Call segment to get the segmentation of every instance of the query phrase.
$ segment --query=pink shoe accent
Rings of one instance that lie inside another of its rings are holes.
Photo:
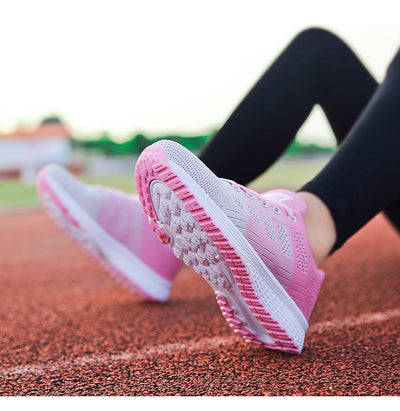
[[[291,191],[282,189],[269,191],[260,195],[249,189],[231,182],[235,186],[244,192],[247,196],[246,201],[250,216],[247,230],[245,237],[253,247],[264,263],[275,276],[302,312],[307,320],[309,320],[320,290],[325,275],[323,271],[318,269],[312,255],[303,218],[307,210],[307,205],[303,198]],[[260,241],[263,237],[265,241]]]
[[[97,223],[115,239],[138,257],[144,263],[160,276],[168,281],[173,282],[182,263],[176,258],[170,248],[162,245],[158,240],[149,226],[147,217],[144,213],[139,202],[137,195],[128,195],[124,192],[119,190],[98,186],[96,190],[100,190],[105,193],[105,197],[100,207],[96,219]]]
[[[88,186],[77,180],[65,170],[58,166],[50,165],[42,169],[37,176],[37,187],[39,195],[46,211],[53,220],[65,233],[94,258],[108,272],[131,291],[147,299],[158,301],[167,301],[172,284],[182,264],[174,255],[169,248],[161,245],[147,223],[147,218],[143,212],[136,196],[132,196],[117,190],[96,186]]]
[[[203,276],[215,290],[222,313],[233,330],[252,343],[273,349],[299,354],[303,347],[305,332],[308,326],[307,321],[314,305],[324,276],[323,272],[317,269],[310,252],[302,218],[306,207],[294,193],[282,191],[267,194],[263,197],[252,191],[231,182],[231,189],[228,182],[217,178],[189,152],[176,143],[160,142],[148,147],[141,155],[136,166],[136,182],[141,203],[161,241],[169,243],[177,256]],[[272,246],[264,244],[269,232]]]

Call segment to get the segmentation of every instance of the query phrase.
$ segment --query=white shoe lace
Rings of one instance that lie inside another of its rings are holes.
[[[287,217],[289,221],[293,223],[297,221],[297,219],[293,212],[293,210],[281,202],[278,207],[275,201],[268,200],[263,197],[258,193],[243,186],[230,180],[226,180],[233,188],[234,190],[240,192],[242,190],[249,199],[256,199],[260,202],[263,207],[270,207],[275,214],[279,215],[283,212]]]

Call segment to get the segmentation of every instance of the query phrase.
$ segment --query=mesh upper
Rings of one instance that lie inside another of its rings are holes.
[[[278,225],[279,235],[280,240],[283,253],[288,257],[292,257],[292,250],[291,243],[290,241],[288,232],[286,227],[282,225]]]
[[[214,199],[217,196],[221,189],[221,182],[219,178],[192,153],[187,149],[179,144],[169,140],[163,140],[158,143],[162,145],[166,151],[168,157],[182,168],[197,182],[208,195]]]
[[[105,194],[103,190],[98,190],[96,187],[87,185],[75,177],[69,172],[62,167],[56,164],[53,164],[46,167],[46,175],[51,178],[54,182],[56,184],[82,208],[95,219],[101,207],[104,199]]]

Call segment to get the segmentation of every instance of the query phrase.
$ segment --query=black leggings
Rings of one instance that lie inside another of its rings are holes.
[[[400,230],[400,49],[388,69],[383,83],[379,85],[347,45],[332,33],[318,28],[301,31],[265,73],[235,110],[204,151],[200,157],[218,176],[234,180],[245,185],[257,177],[275,162],[292,141],[315,104],[319,104],[325,112],[340,147],[327,165],[314,179],[303,186],[300,190],[311,192],[323,200],[330,210],[336,225],[337,241],[333,250],[341,247],[346,240],[379,212],[383,210],[395,226]]]

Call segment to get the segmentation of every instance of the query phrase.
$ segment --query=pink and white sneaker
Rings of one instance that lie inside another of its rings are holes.
[[[39,173],[37,179],[37,188],[42,202],[47,212],[60,227],[107,270],[131,290],[145,298],[162,302],[166,301],[169,297],[173,281],[182,263],[174,255],[171,249],[162,245],[149,227],[147,219],[136,196],[127,194],[121,191],[109,188],[84,184],[59,165],[50,165],[43,168]]]
[[[168,243],[173,248],[175,255],[204,277],[215,291],[222,312],[230,326],[249,342],[273,349],[293,353],[301,353],[308,323],[325,274],[317,268],[309,246],[303,219],[307,207],[305,201],[295,193],[285,190],[277,190],[260,195],[231,181],[218,178],[195,156],[184,147],[171,141],[164,140],[156,143],[145,149],[136,164],[136,182],[140,200],[153,228],[163,243]]]

